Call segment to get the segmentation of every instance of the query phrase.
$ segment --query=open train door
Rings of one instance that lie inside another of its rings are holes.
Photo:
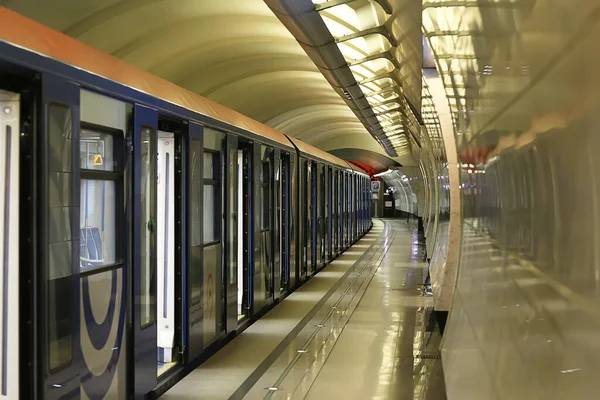
[[[50,74],[43,74],[42,79],[42,106],[40,120],[40,135],[35,138],[37,171],[36,197],[38,201],[37,247],[37,273],[40,283],[37,298],[38,329],[36,333],[40,366],[39,396],[50,400],[68,397],[80,391],[81,379],[72,379],[84,374],[80,353],[80,303],[79,228],[76,214],[79,208],[80,195],[77,186],[79,171],[73,160],[79,160],[79,147],[73,144],[73,139],[79,136],[80,89],[77,85]]]
[[[133,347],[134,391],[135,398],[142,398],[157,385],[157,353],[156,278],[157,248],[156,222],[157,142],[158,112],[152,109],[136,104],[134,108],[133,147],[134,164],[133,169],[133,197],[136,203],[133,209],[133,309]]]

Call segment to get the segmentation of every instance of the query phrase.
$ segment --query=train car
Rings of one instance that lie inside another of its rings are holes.
[[[0,374],[0,399],[138,398],[160,394],[352,244],[370,228],[368,175],[346,162],[59,33],[0,7],[0,181],[6,190],[0,194],[0,243],[2,316]]]
[[[370,226],[362,225],[364,214],[361,214],[361,227],[353,230],[352,226],[357,227],[358,210],[365,211],[367,206],[364,201],[359,204],[359,199],[365,200],[366,192],[359,193],[356,187],[350,185],[349,182],[361,183],[361,187],[365,187],[365,181],[370,179],[364,171],[326,152],[320,150],[295,138],[289,137],[297,151],[297,178],[300,183],[299,203],[306,205],[299,210],[299,239],[297,243],[299,248],[297,263],[301,279],[311,276],[336,257],[360,236],[362,236]],[[351,189],[356,191],[356,197],[352,197]]]

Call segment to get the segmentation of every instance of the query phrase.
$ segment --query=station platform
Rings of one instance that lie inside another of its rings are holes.
[[[416,228],[400,220],[375,220],[372,230],[343,254],[163,395],[162,399],[322,399],[333,398],[358,399],[446,399],[439,345],[441,338],[432,313],[433,299],[426,294],[424,285],[427,275],[427,264],[422,262],[423,243],[419,241]]]

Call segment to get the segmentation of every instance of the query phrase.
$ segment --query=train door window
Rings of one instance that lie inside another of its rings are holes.
[[[221,293],[222,260],[222,194],[221,169],[222,161],[221,152],[225,134],[209,128],[204,128],[203,182],[203,291],[203,302],[204,306],[203,321],[204,346],[209,345],[217,339],[221,331],[222,326]]]

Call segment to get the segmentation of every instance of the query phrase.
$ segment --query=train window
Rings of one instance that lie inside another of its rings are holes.
[[[115,171],[119,169],[114,156],[114,139],[112,134],[103,133],[96,130],[82,128],[80,136],[80,149],[81,169],[90,170]]]
[[[220,171],[220,153],[211,151],[204,151],[204,182],[203,186],[204,190],[203,199],[204,220],[203,224],[204,242],[205,245],[214,243],[220,241],[220,225],[219,221],[220,215],[220,193],[219,176],[218,171]],[[210,171],[210,174],[207,174],[206,170]]]
[[[217,228],[214,219],[211,215],[216,205],[216,187],[213,185],[204,185],[204,210],[206,210],[204,221],[204,243],[210,243],[218,241],[218,237]]]
[[[117,261],[116,248],[116,214],[115,205],[116,193],[116,181],[82,179],[81,184],[80,226],[80,266],[84,269],[113,264]]]
[[[73,298],[71,294],[73,285],[72,276],[72,256],[73,234],[71,229],[70,218],[73,206],[71,197],[72,171],[71,137],[72,133],[72,115],[70,107],[54,104],[50,104],[48,108],[48,127],[49,155],[46,173],[48,178],[49,201],[48,208],[48,275],[47,290],[48,368],[52,373],[70,365],[72,360],[72,333],[73,323],[72,318]]]
[[[203,170],[203,177],[206,179],[215,179],[214,168],[214,157],[211,155],[215,153],[205,153],[208,155],[204,157]]]
[[[123,139],[123,131],[90,124],[84,122],[81,127],[80,144],[81,175],[80,192],[80,246],[79,250],[80,258],[80,267],[84,270],[88,270],[98,267],[116,264],[118,260],[117,247],[117,226],[118,222],[117,215],[121,213],[118,199],[122,197],[121,190],[117,190],[117,181],[121,181],[122,175],[119,171],[120,167],[117,162],[119,149]]]

